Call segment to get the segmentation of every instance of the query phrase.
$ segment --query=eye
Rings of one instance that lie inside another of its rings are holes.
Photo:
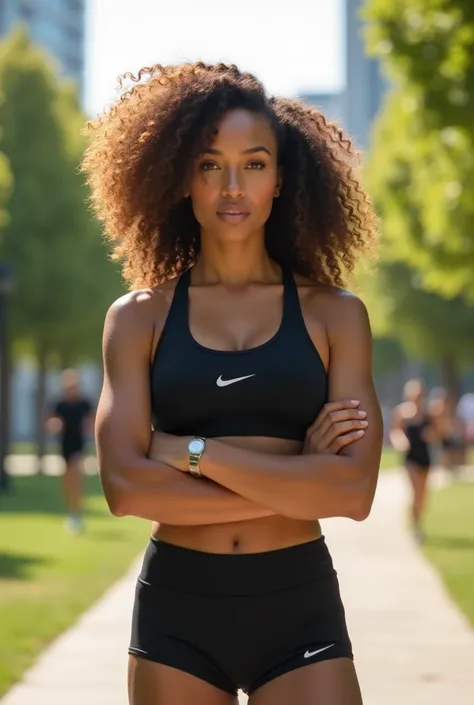
[[[265,168],[266,164],[262,161],[255,160],[248,163],[247,168],[249,168],[253,170],[259,170]]]
[[[203,171],[207,171],[217,169],[218,165],[214,162],[210,161],[205,161],[201,163],[200,167]]]

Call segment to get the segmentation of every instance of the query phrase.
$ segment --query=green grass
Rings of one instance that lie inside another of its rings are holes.
[[[403,461],[400,454],[395,449],[390,446],[386,445],[383,449],[381,460],[380,469],[381,471],[385,470],[389,470],[400,467]]]
[[[36,455],[36,443],[29,441],[16,441],[11,443],[7,453],[14,455]],[[61,451],[58,441],[49,439],[46,444],[46,454],[55,454]],[[94,455],[95,453],[93,445],[91,441],[87,447],[87,452]]]
[[[147,542],[151,524],[132,518],[118,519],[110,515],[102,494],[98,476],[86,477],[87,496],[85,516],[87,529],[83,535],[73,536],[65,531],[59,478],[44,476],[13,477],[14,488],[12,494],[0,495],[0,697],[22,674],[33,662],[38,653],[57,635],[70,626],[83,611],[102,595],[105,589],[123,574]]]
[[[430,497],[425,524],[427,538],[424,548],[425,554],[439,572],[450,594],[474,627],[474,483],[457,483],[435,492]]]

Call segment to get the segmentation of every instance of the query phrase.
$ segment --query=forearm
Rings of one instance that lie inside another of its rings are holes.
[[[129,515],[171,525],[198,525],[221,524],[259,518],[273,515],[274,511],[209,480],[196,479],[169,466],[144,457],[136,459],[133,463],[111,470],[106,463],[100,463],[100,472],[105,495],[112,513],[121,516]]]
[[[218,441],[208,440],[200,465],[202,473],[210,479],[258,504],[265,502],[276,514],[298,519],[320,519],[339,516],[359,519],[367,517],[375,490],[375,483],[352,458],[341,455],[305,455],[287,456],[259,453],[250,450],[230,447]]]

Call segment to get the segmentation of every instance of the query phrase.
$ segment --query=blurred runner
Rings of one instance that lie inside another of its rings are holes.
[[[71,369],[63,371],[62,378],[63,395],[54,404],[47,422],[47,427],[50,432],[58,435],[61,447],[61,453],[65,462],[65,469],[63,477],[65,499],[68,511],[67,528],[74,533],[79,533],[83,528],[82,506],[83,484],[83,458],[86,439],[93,429],[94,419],[94,411],[92,403],[80,393],[78,373]]]
[[[404,465],[408,474],[413,493],[411,509],[413,536],[417,543],[421,543],[424,537],[421,528],[422,515],[426,504],[428,475],[431,464],[430,444],[434,442],[436,438],[435,429],[427,408],[424,384],[419,380],[410,380],[405,384],[403,396],[405,400],[393,410],[390,439],[395,449],[404,454]]]

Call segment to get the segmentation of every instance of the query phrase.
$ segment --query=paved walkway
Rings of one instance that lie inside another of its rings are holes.
[[[420,556],[403,530],[403,514],[407,490],[399,472],[381,476],[373,511],[369,520],[360,524],[341,519],[324,521],[324,530],[338,569],[365,705],[445,705],[451,702],[474,702],[474,633],[448,598],[436,574]],[[69,631],[61,636],[41,657],[33,668],[26,674],[24,682],[16,687],[1,701],[1,705],[126,705],[126,651],[137,562],[126,577],[115,586]],[[241,703],[248,702],[242,695]]]

